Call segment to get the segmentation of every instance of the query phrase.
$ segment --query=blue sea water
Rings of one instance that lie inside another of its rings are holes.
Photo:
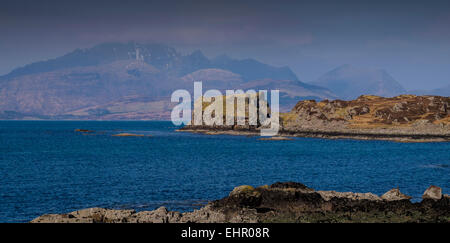
[[[385,141],[334,140],[308,138],[297,138],[292,141],[261,141],[256,137],[217,135],[206,135],[177,132],[171,122],[153,122],[129,121],[125,122],[99,121],[0,121],[0,222],[27,222],[40,215],[48,213],[63,213],[89,207],[128,208],[139,210],[152,210],[163,205],[173,210],[187,211],[197,208],[208,201],[225,197],[235,186],[246,184],[257,186],[282,181],[297,181],[319,190],[326,190],[383,193],[395,187],[419,200],[424,190],[431,184],[442,187],[445,193],[450,193],[450,143],[401,143]],[[115,137],[111,135],[124,132],[152,135],[144,137]],[[77,128],[97,131],[93,133],[74,132]]]

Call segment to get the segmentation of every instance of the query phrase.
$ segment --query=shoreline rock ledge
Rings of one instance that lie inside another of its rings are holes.
[[[152,211],[121,210],[98,208],[92,208],[80,210],[64,214],[49,214],[41,216],[31,221],[31,223],[185,223],[189,222],[198,223],[222,223],[291,222],[296,223],[313,222],[330,223],[353,222],[378,222],[382,223],[397,222],[417,222],[450,223],[450,197],[442,193],[442,189],[436,186],[432,186],[425,191],[422,202],[410,202],[410,197],[400,192],[398,188],[389,191],[380,197],[372,193],[337,192],[333,191],[317,191],[300,183],[292,182],[278,182],[274,184],[262,186],[256,188],[247,185],[237,187],[226,197],[209,203],[201,209],[183,213],[167,210],[164,206]]]

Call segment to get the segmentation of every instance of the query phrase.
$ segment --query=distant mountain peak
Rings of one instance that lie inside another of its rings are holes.
[[[202,51],[198,50],[197,50],[188,55],[186,57],[185,55],[185,60],[189,62],[194,62],[198,64],[198,65],[209,66],[211,61],[204,55]]]
[[[201,50],[196,50],[190,54],[190,56],[203,58],[207,58],[206,57]]]
[[[361,95],[375,95],[387,97],[392,97],[397,95],[406,93],[406,91],[386,70],[382,69],[360,67],[348,64],[344,64],[326,73],[311,83],[319,86],[326,87],[341,98],[349,100],[354,99]]]

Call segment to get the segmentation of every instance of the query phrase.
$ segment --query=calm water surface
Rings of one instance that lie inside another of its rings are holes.
[[[282,181],[297,181],[319,190],[328,190],[383,193],[395,186],[418,201],[424,190],[432,184],[442,187],[445,193],[450,193],[450,143],[401,143],[381,141],[335,140],[307,138],[297,138],[293,141],[260,141],[255,137],[219,135],[215,136],[175,132],[176,127],[169,122],[24,121],[0,121],[0,222],[25,222],[45,213],[62,213],[89,207],[128,208],[139,210],[152,210],[162,205],[174,210],[191,210],[211,200],[226,196],[235,186],[246,184],[255,186]],[[152,135],[145,137],[115,137],[111,135],[124,132]],[[78,128],[93,130],[97,132],[86,134],[73,131]]]

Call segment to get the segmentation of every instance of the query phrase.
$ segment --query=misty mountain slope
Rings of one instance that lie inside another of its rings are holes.
[[[175,49],[159,44],[151,44],[143,45],[132,42],[127,43],[108,43],[100,44],[88,49],[79,49],[57,58],[49,60],[37,62],[16,69],[2,78],[7,79],[25,75],[41,73],[59,70],[68,68],[92,66],[111,63],[116,61],[125,60],[131,60],[142,59],[146,62],[160,69],[164,69],[171,65],[173,66],[181,58]]]
[[[192,85],[196,81],[201,81],[204,90],[211,89],[225,90],[228,89],[234,89],[241,86],[245,82],[240,75],[227,70],[212,68],[209,69],[201,69],[181,77],[182,80],[188,84]]]
[[[170,79],[166,79],[166,82],[160,82],[161,75],[158,70],[152,66],[142,62],[129,60],[131,61],[120,61],[102,65],[83,67],[69,68],[56,71],[22,76],[14,78],[0,84],[1,89],[0,94],[0,111],[13,111],[26,114],[34,115],[52,116],[61,115],[72,110],[101,104],[113,101],[129,95],[158,96],[169,96],[171,92],[169,89],[170,84]]]
[[[325,88],[313,85],[307,84],[297,80],[286,80],[262,79],[245,82],[240,75],[231,72],[226,70],[218,69],[202,69],[185,76],[182,79],[192,85],[192,82],[201,80],[202,84],[203,90],[213,89],[217,89],[224,94],[227,89],[235,90],[237,89],[241,89],[245,91],[251,89],[256,91],[261,90],[280,90],[280,107],[284,110],[289,110],[300,100],[311,99],[320,100],[337,98],[332,92]]]
[[[431,95],[444,96],[449,97],[450,95],[450,85],[448,85],[437,89],[429,90],[416,90],[408,91],[412,94],[419,95]]]
[[[447,85],[447,86],[437,89],[432,90],[430,94],[432,94],[442,96],[450,96],[450,85]]]
[[[34,63],[15,70],[1,78],[0,87],[0,118],[7,119],[41,118],[66,119],[169,119],[172,105],[169,100],[172,92],[178,89],[185,89],[193,93],[193,81],[203,81],[203,93],[208,89],[218,89],[223,92],[227,89],[280,89],[280,106],[286,110],[291,109],[299,99],[322,99],[335,97],[329,90],[300,82],[290,69],[273,67],[250,59],[244,60],[236,60],[223,56],[210,61],[199,51],[183,56],[174,49],[163,45],[146,45],[134,43],[121,44],[115,43],[105,43],[89,49],[78,50],[52,60]],[[250,79],[257,77],[263,77],[259,79]]]
[[[312,85],[304,83],[300,81],[284,80],[279,80],[265,79],[263,80],[257,80],[246,83],[241,87],[245,90],[253,89],[257,91],[260,90],[267,90],[270,94],[270,90],[279,90],[280,106],[280,111],[284,112],[288,111],[294,107],[297,102],[301,100],[316,100],[333,99],[337,98],[331,91],[322,87]]]
[[[79,67],[83,67],[106,64],[123,60],[139,60],[151,65],[162,71],[174,76],[180,77],[200,69],[214,68],[228,70],[242,76],[245,81],[264,78],[297,80],[296,75],[287,67],[274,67],[257,61],[252,59],[238,60],[229,58],[225,60],[220,58],[211,60],[204,56],[201,51],[196,51],[188,55],[182,55],[173,48],[162,44],[143,44],[132,42],[127,43],[108,43],[100,44],[88,49],[78,49],[72,52],[57,58],[45,61],[36,62],[16,69],[0,79],[9,79],[25,75],[36,74],[70,68]]]
[[[240,75],[231,72],[226,70],[218,69],[202,69],[182,77],[182,80],[192,86],[193,81],[202,81],[202,85],[203,91],[210,89],[216,89],[220,91],[224,94],[226,90],[233,90],[242,89],[244,92],[251,89],[256,91],[261,90],[280,90],[280,109],[284,111],[290,110],[299,100],[311,99],[320,100],[337,98],[332,92],[327,89],[320,87],[304,83],[300,81],[292,80],[284,80],[264,79],[245,82]]]
[[[81,117],[85,119],[120,120],[164,119],[170,118],[171,111],[176,104],[170,102],[170,97],[154,97],[134,95],[130,96],[126,96],[114,101],[71,111],[63,114],[63,117]]]
[[[298,80],[297,76],[287,67],[280,67],[280,68],[261,63],[253,59],[234,60],[226,56],[220,56],[212,61],[213,67],[219,67],[223,69],[229,70],[242,76],[244,80],[251,80],[269,78],[276,80]]]
[[[341,98],[348,100],[354,99],[362,95],[374,95],[386,97],[391,97],[406,93],[406,90],[391,76],[384,70],[376,69],[368,69],[360,68],[349,65],[343,65],[323,75],[311,83],[312,84],[328,88],[328,89]]]

